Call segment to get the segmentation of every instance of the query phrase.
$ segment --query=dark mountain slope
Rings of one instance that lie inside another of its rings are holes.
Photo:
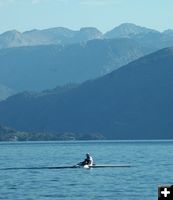
[[[80,86],[74,88],[64,93],[43,95],[43,96],[24,93],[14,96],[5,101],[0,103],[0,122],[21,130],[50,131],[69,132],[92,133],[98,132],[104,134],[107,138],[122,139],[150,139],[173,138],[173,62],[173,48],[167,48],[133,62],[103,77],[96,80],[86,82]]]

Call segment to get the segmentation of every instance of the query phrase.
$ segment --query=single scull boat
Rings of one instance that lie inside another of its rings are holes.
[[[82,165],[68,166],[60,166],[44,167],[21,167],[5,168],[0,168],[0,170],[33,170],[48,169],[67,169],[82,168],[90,169],[93,168],[126,168],[131,167],[130,165],[118,164],[114,165],[108,164],[110,165],[94,165],[90,166],[88,165],[80,166]]]

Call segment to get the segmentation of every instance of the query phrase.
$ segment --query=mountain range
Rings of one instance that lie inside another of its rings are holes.
[[[118,68],[138,58],[163,48],[173,46],[173,31],[169,30],[162,32],[128,23],[125,23],[104,34],[95,28],[82,28],[78,31],[73,31],[69,29],[61,27],[42,30],[34,30],[21,33],[17,31],[8,31],[0,35],[0,84],[4,86],[4,88],[11,88],[14,92],[18,92],[26,90],[34,90],[39,91],[70,83],[80,83],[87,80],[97,78]],[[5,96],[0,89],[0,99],[4,99]],[[7,98],[9,93],[7,90],[6,95]]]
[[[102,33],[98,30],[96,28],[90,27],[81,28],[79,31],[75,31],[62,27],[55,27],[57,28],[53,28],[41,30],[33,30],[22,33],[16,30],[13,30],[5,32],[0,35],[0,48],[20,47],[21,46],[35,46],[42,45],[57,44],[61,44],[63,45],[75,43],[86,42],[86,41],[102,37]]]
[[[57,93],[56,90],[40,93],[32,93],[26,92],[15,95],[0,103],[0,122],[5,125],[24,131],[43,131],[85,133],[99,133],[103,135],[108,139],[173,139],[173,108],[172,104],[173,100],[173,48],[166,48],[138,59],[108,74],[94,80],[87,81],[82,84],[71,87],[67,87],[67,89],[57,88]]]
[[[173,30],[166,30],[162,32],[157,31],[153,29],[143,27],[130,23],[124,23],[120,25],[105,33],[103,33],[94,27],[84,27],[79,30],[75,31],[64,27],[56,27],[47,29],[39,30],[36,29],[28,31],[22,33],[16,30],[10,30],[5,32],[0,35],[0,48],[6,48],[26,46],[51,45],[50,44],[58,45],[56,44],[67,45],[77,43],[84,43],[90,40],[97,39],[101,39],[124,38],[128,38],[135,39],[144,43],[147,41],[152,42],[151,37],[154,41],[161,40],[163,44],[161,45],[165,45],[171,41],[173,36]]]
[[[173,30],[167,30],[161,33],[155,30],[139,26],[129,23],[125,23],[104,34],[97,29],[92,27],[86,28],[82,28],[78,31],[73,31],[69,29],[61,27],[42,30],[33,30],[22,33],[15,31],[8,31],[0,35],[0,84],[4,86],[0,90],[0,100],[7,98],[11,93],[8,88],[15,93],[26,90],[30,90],[39,91],[70,83],[80,83],[90,79],[94,79],[110,72],[138,58],[163,48],[173,46]]]

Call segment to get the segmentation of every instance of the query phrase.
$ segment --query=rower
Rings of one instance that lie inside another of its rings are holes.
[[[81,165],[82,165],[85,166],[83,165],[93,166],[93,160],[92,156],[88,153],[87,152],[85,160],[82,162],[81,161]]]

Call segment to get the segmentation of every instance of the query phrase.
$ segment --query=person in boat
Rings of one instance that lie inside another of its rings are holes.
[[[81,166],[88,165],[88,166],[92,166],[93,164],[93,160],[92,156],[88,153],[87,152],[85,160],[83,162],[79,163]]]

